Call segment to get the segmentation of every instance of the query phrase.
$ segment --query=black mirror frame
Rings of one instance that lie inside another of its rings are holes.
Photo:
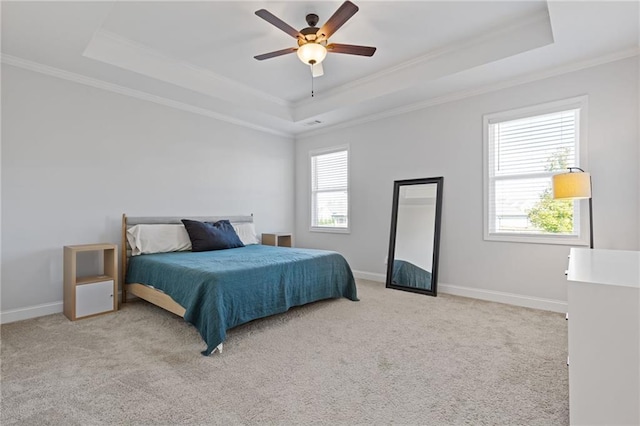
[[[431,178],[425,178],[402,180],[398,180],[394,181],[393,203],[389,249],[387,260],[387,265],[386,288],[389,288],[430,295],[437,296],[438,268],[439,264],[439,253],[441,226],[442,205],[443,177],[433,177]],[[432,281],[431,290],[393,284],[392,283],[393,262],[395,253],[397,222],[400,186],[424,184],[433,184],[434,182],[437,186],[436,199],[436,209],[434,231],[432,271]]]

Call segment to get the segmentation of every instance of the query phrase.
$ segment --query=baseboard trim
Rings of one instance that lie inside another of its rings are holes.
[[[568,308],[567,302],[556,300],[496,291],[491,290],[474,288],[444,283],[438,283],[438,292],[448,294],[501,303],[530,308],[562,313],[566,313]],[[382,274],[354,270],[353,273],[356,278],[386,283],[386,275]]]
[[[386,275],[384,274],[366,272],[353,270],[354,277],[356,278],[385,283],[386,281]]]
[[[563,313],[567,313],[567,302],[557,300],[541,298],[483,289],[479,289],[443,283],[438,283],[438,292],[454,295],[473,298],[495,302],[548,311]]]
[[[63,312],[64,305],[63,301],[37,305],[0,312],[0,324],[4,324],[24,320],[30,319]],[[127,301],[139,300],[136,296],[127,295]],[[119,298],[118,300],[121,301],[121,292],[118,292]]]
[[[43,304],[0,312],[0,324],[5,324],[18,321],[39,317],[63,312],[63,301],[58,302]]]

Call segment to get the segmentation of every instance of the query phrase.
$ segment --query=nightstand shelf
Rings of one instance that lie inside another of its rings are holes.
[[[262,244],[267,245],[285,247],[293,247],[293,238],[291,233],[262,233]]]
[[[118,282],[117,277],[117,246],[113,244],[88,244],[84,245],[64,246],[64,315],[72,321],[93,316],[116,311],[118,306],[117,299]],[[79,252],[101,252],[104,273],[77,277],[78,256]]]
[[[76,280],[76,285],[89,284],[108,280],[112,279],[112,277],[108,275],[94,275],[96,276],[77,277]]]

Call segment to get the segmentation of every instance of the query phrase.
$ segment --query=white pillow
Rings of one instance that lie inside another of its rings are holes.
[[[231,223],[236,233],[244,245],[260,244],[255,230],[254,223],[250,222],[244,222],[240,223]]]
[[[132,227],[127,230],[127,239],[132,250],[132,256],[143,254],[170,252],[179,251],[188,251],[192,249],[191,242],[183,224],[140,224]]]

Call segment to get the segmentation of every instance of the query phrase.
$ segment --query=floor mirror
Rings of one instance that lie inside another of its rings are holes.
[[[387,268],[386,287],[396,289],[437,296],[438,263],[442,204],[443,177],[426,178],[394,181],[394,186],[389,251],[387,262]]]

